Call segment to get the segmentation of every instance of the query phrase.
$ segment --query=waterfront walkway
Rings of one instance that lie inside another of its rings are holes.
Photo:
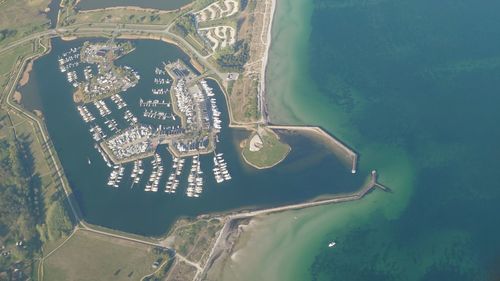
[[[244,212],[230,215],[226,217],[226,222],[219,234],[214,246],[211,250],[208,260],[203,267],[199,264],[191,262],[184,257],[176,253],[178,258],[195,267],[197,271],[195,281],[203,278],[211,264],[216,260],[225,248],[224,242],[231,233],[231,223],[235,220],[273,213],[335,203],[358,200],[377,187],[385,190],[389,190],[377,182],[375,173],[373,173],[370,181],[357,192],[352,194],[314,201],[266,209]],[[86,224],[81,218],[71,199],[71,190],[66,182],[63,170],[50,144],[50,139],[43,123],[40,119],[23,109],[18,105],[12,102],[10,96],[14,91],[26,62],[38,56],[38,54],[23,60],[22,66],[16,76],[15,81],[7,93],[6,102],[10,108],[23,116],[27,122],[31,123],[35,129],[37,136],[41,136],[41,142],[47,146],[49,155],[48,159],[53,163],[59,180],[69,203],[73,215],[79,223],[79,227],[83,229],[118,239],[122,239],[164,248],[162,244],[105,231],[98,230]],[[170,32],[170,25],[166,29],[150,28],[146,26],[124,25],[122,28],[99,26],[88,28],[81,27],[78,31],[73,31],[73,35],[77,36],[81,35],[86,36],[92,34],[99,36],[106,32],[117,33],[127,33],[139,38],[147,36],[138,34],[138,32],[147,32],[153,35],[164,36],[168,38],[178,40],[183,47],[189,49],[191,53],[209,68],[210,72],[219,77],[223,77],[211,64],[207,62],[207,58],[198,53],[196,49],[189,44],[182,38]],[[352,164],[352,171],[356,173],[357,165],[357,154],[340,141],[318,127],[286,126],[279,126],[271,125],[271,129],[296,130],[306,130],[318,132],[328,138],[351,158]],[[53,29],[33,34],[11,43],[0,49],[0,54],[32,40],[65,36],[71,29],[65,28],[63,29]],[[230,124],[231,127],[239,127],[238,125]],[[226,95],[226,102],[228,105],[228,99]],[[245,124],[240,126],[247,128]]]
[[[340,153],[340,158],[351,162],[351,171],[353,174],[357,172],[358,156],[356,152],[341,141],[332,135],[328,133],[320,127],[314,126],[307,126],[285,125],[269,125],[268,128],[276,130],[280,130],[299,131],[303,132],[312,133],[321,137],[324,138],[335,152]]]
[[[226,221],[223,227],[219,233],[218,237],[210,253],[207,261],[203,267],[202,273],[198,275],[198,279],[195,277],[194,281],[199,281],[203,280],[211,267],[215,262],[226,250],[231,248],[228,242],[229,238],[232,234],[234,227],[233,222],[237,220],[255,217],[256,216],[292,210],[296,210],[306,208],[330,204],[359,200],[376,188],[380,188],[384,191],[390,191],[389,188],[377,182],[377,173],[374,169],[371,174],[368,182],[359,190],[353,193],[320,200],[288,205],[279,207],[243,212],[230,215],[226,217]]]

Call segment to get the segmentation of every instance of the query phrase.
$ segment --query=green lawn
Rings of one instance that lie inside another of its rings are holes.
[[[4,240],[2,244],[12,251],[12,258],[5,263],[0,264],[0,271],[4,271],[11,262],[23,262],[29,265],[38,256],[40,242],[46,242],[47,226],[44,221],[46,208],[51,207],[53,203],[61,201],[60,191],[51,175],[52,170],[46,160],[46,155],[40,139],[38,138],[30,121],[12,109],[7,115],[7,107],[4,103],[0,112],[0,139],[7,144],[0,149],[0,154],[6,154],[10,149],[16,151],[17,157],[10,157],[11,161],[6,164],[11,168],[2,167],[2,172],[0,185],[9,185],[0,187],[2,194],[8,197],[3,203],[0,209],[2,221],[10,219],[8,231],[2,233],[0,240]],[[33,43],[28,42],[0,54],[0,98],[3,103],[10,87],[14,83],[21,66],[22,59],[42,51],[37,43],[35,50]],[[25,250],[21,250],[14,246],[14,242],[18,241],[23,238],[30,247]],[[28,266],[23,272],[29,275],[31,271]],[[7,173],[10,169],[14,173]],[[72,227],[70,222],[68,228]]]
[[[3,45],[21,38],[33,33],[41,31],[48,28],[49,21],[45,14],[43,13],[44,9],[48,7],[50,0],[7,0],[0,5],[0,47]]]
[[[247,162],[257,168],[269,168],[274,166],[281,162],[288,154],[292,148],[288,144],[281,142],[277,134],[268,129],[260,129],[258,134],[260,135],[263,144],[261,149],[258,151],[250,151],[250,140],[257,132],[251,135],[249,139],[246,142],[244,147],[242,151],[244,158]]]
[[[114,238],[82,230],[78,230],[76,234],[65,244],[45,260],[44,265],[44,280],[49,281],[85,281],[108,280],[140,280],[142,277],[155,271],[152,265],[160,256],[153,252],[153,247],[138,243]],[[164,260],[168,257],[163,256]]]
[[[12,69],[19,57],[26,56],[32,53],[32,43],[28,43],[0,54],[0,98],[4,93],[4,88],[8,81]]]

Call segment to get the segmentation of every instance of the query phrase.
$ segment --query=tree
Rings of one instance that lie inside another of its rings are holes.
[[[48,232],[48,236],[49,240],[53,241],[58,239],[69,234],[73,230],[73,225],[69,217],[68,213],[63,205],[59,200],[52,205],[48,208],[47,215],[46,223]]]
[[[232,70],[242,71],[245,64],[249,58],[249,51],[250,51],[248,43],[242,40],[239,40],[232,46],[226,48],[220,51],[217,57],[217,62],[221,67]]]

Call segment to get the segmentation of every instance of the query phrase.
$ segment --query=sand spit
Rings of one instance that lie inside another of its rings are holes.
[[[269,50],[271,45],[272,37],[272,33],[271,35],[272,29],[273,21],[276,10],[276,0],[269,0],[271,6],[270,8],[271,10],[269,14],[268,28],[265,43],[266,47],[263,56],[263,61],[261,71],[261,87],[259,93],[258,99],[260,107],[261,113],[265,122],[269,122],[269,119],[267,111],[267,106],[265,97],[266,93],[266,74],[269,56]],[[268,5],[269,1],[265,4]]]
[[[19,82],[19,86],[21,86],[21,87],[27,84],[29,80],[31,70],[32,70],[33,65],[33,61],[30,61],[27,65],[23,74],[22,77]]]

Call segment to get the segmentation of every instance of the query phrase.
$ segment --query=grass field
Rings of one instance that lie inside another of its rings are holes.
[[[207,256],[207,253],[215,240],[217,232],[223,227],[223,221],[217,219],[203,220],[205,219],[200,219],[192,222],[186,221],[184,225],[177,227],[170,235],[174,237],[172,246],[176,251],[190,260],[196,262],[204,262],[204,260]]]
[[[154,247],[138,243],[114,238],[82,230],[78,230],[65,244],[45,260],[44,265],[44,276],[43,280],[50,281],[85,281],[108,280],[140,280],[142,277],[155,271],[152,264],[160,258],[167,259],[166,255],[154,254]]]
[[[57,25],[63,26],[72,25],[85,25],[102,23],[113,24],[136,24],[164,27],[169,24],[181,13],[187,10],[180,10],[168,11],[153,9],[147,9],[136,7],[113,7],[101,9],[78,11],[74,9],[74,3],[69,3],[73,1],[65,1],[67,3],[61,11],[61,16]]]
[[[40,133],[32,120],[23,115],[18,111],[11,108],[5,104],[7,95],[20,76],[24,60],[40,53],[45,49],[37,42],[28,42],[13,49],[0,54],[0,101],[2,105],[0,120],[0,136],[16,147],[21,154],[20,160],[25,173],[22,177],[26,183],[22,185],[27,189],[22,199],[29,207],[33,223],[29,225],[13,225],[12,232],[14,236],[17,231],[31,232],[34,238],[26,237],[28,243],[34,241],[31,249],[31,257],[38,257],[40,243],[48,242],[47,233],[57,231],[61,226],[48,223],[45,219],[47,210],[56,203],[63,207],[65,202],[59,185],[52,174],[55,170],[48,158],[48,149],[44,144]],[[56,217],[54,214],[52,218],[63,219],[68,223],[67,228],[72,229],[71,222],[64,212],[58,212]],[[30,256],[25,259],[16,259],[27,264],[31,263]],[[3,245],[10,249],[12,241]],[[31,270],[27,269],[25,274],[31,274]]]
[[[0,97],[5,93],[4,88],[8,81],[13,67],[19,57],[27,56],[32,53],[33,48],[31,43],[28,43],[0,54]]]
[[[196,274],[196,268],[182,261],[177,261],[172,267],[171,272],[168,274],[167,281],[184,281],[193,280]]]
[[[281,142],[277,134],[273,132],[269,129],[259,129],[258,131],[251,135],[249,139],[245,141],[244,147],[242,151],[244,158],[248,163],[257,168],[268,168],[274,166],[279,163],[287,156],[291,149],[289,145]],[[262,147],[257,151],[250,151],[250,140],[255,134],[259,135],[262,141]]]
[[[4,44],[17,40],[30,34],[36,32],[46,29],[48,27],[49,21],[45,14],[43,13],[44,9],[48,7],[50,0],[5,0],[0,7],[0,47]]]
[[[34,163],[34,170],[40,177],[45,188],[45,193],[47,200],[46,204],[50,204],[52,197],[52,195],[58,191],[51,175],[51,168],[48,163],[42,142],[37,136],[34,130],[34,125],[14,111],[11,111],[9,115],[10,120],[14,126],[9,132],[17,137],[21,137],[26,140],[29,144]],[[34,48],[33,43],[28,42],[14,49],[8,51],[0,55],[0,85],[6,84],[7,80],[3,80],[11,77],[12,68],[19,59],[33,54],[34,50],[39,53],[42,52],[42,48],[37,43]],[[7,93],[2,91],[0,96]]]
[[[67,19],[73,24],[103,23],[123,24],[136,24],[159,25],[163,27],[171,22],[177,15],[177,13],[173,12],[154,11],[139,9],[116,8],[116,9],[99,10],[91,11],[79,12],[75,15]]]

